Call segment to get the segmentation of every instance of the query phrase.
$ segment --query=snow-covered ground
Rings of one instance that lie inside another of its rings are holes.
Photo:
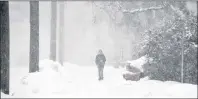
[[[105,67],[104,72],[104,81],[98,81],[97,76],[97,70],[96,66],[80,66],[72,64],[65,62],[63,66],[55,62],[49,60],[45,60],[40,63],[40,72],[28,74],[28,68],[11,68],[11,80],[10,84],[11,84],[10,88],[11,92],[10,96],[4,95],[6,94],[1,93],[1,98],[22,98],[27,97],[36,98],[40,97],[41,98],[47,98],[51,97],[58,98],[69,98],[67,97],[74,98],[86,98],[84,97],[91,98],[89,97],[96,98],[119,98],[117,97],[124,98],[130,98],[139,97],[144,98],[151,97],[166,98],[170,97],[183,98],[197,98],[197,85],[187,84],[183,84],[178,82],[168,81],[164,82],[155,80],[149,80],[144,78],[139,81],[125,81],[122,77],[122,73],[124,69],[116,69],[110,66]]]

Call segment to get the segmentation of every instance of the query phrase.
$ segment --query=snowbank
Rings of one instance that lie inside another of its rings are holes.
[[[61,64],[55,61],[47,59],[40,61],[39,64],[39,71],[41,72],[46,71],[50,71],[48,70],[53,71],[59,72],[61,70],[62,66]]]
[[[26,92],[25,94],[28,95],[36,94],[40,93],[45,94],[50,94],[54,92],[61,91],[63,83],[61,79],[62,75],[62,66],[57,62],[51,61],[53,60],[46,60],[48,59],[41,61],[39,64],[39,72],[31,73],[28,74],[22,77],[21,82],[22,86]]]
[[[2,92],[1,93],[1,98],[11,98],[11,96],[9,95],[7,95]]]

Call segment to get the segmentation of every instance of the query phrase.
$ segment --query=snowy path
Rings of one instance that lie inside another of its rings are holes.
[[[193,89],[195,92],[197,87],[198,86],[188,86],[189,84],[185,85],[189,87],[192,89],[185,89],[179,87],[184,85],[182,85],[176,82],[172,82],[170,81],[166,83],[160,81],[150,80],[142,80],[137,82],[135,81],[125,81],[122,77],[121,72],[122,74],[122,69],[116,69],[112,67],[106,67],[104,71],[104,77],[105,77],[103,81],[98,81],[97,78],[97,70],[94,65],[90,67],[85,67],[79,68],[80,70],[77,74],[74,72],[76,68],[65,68],[69,70],[64,70],[68,72],[68,73],[74,75],[71,83],[75,86],[76,90],[71,93],[76,93],[75,96],[80,97],[124,97],[128,98],[137,97],[183,97],[197,97],[197,96],[196,92],[192,93]],[[188,94],[189,96],[185,95]],[[176,84],[178,85],[173,85]]]
[[[121,69],[116,69],[112,67],[106,67],[104,71],[104,81],[97,81],[97,68],[94,66],[86,66],[86,67],[68,64],[64,65],[66,66],[60,68],[59,72],[53,72],[49,70],[42,72],[31,74],[24,73],[29,69],[16,69],[11,69],[11,91],[14,92],[13,97],[17,98],[26,97],[34,97],[34,98],[38,97],[43,98],[41,97],[48,98],[46,97],[65,98],[69,97],[72,98],[91,98],[89,97],[96,98],[106,98],[110,97],[112,98],[116,98],[120,97],[121,98],[148,97],[156,97],[160,98],[165,97],[167,98],[170,97],[197,98],[197,85],[185,84],[181,84],[177,82],[167,81],[169,82],[164,82],[153,80],[146,80],[136,81],[126,81],[123,79],[121,74],[123,70]],[[28,75],[26,78],[22,79],[23,75]],[[6,97],[4,94],[0,97]]]

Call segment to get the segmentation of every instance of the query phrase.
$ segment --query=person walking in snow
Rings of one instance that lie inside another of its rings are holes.
[[[99,53],[96,55],[95,62],[97,66],[98,70],[98,76],[99,76],[98,80],[103,80],[103,73],[104,67],[106,60],[106,58],[101,49],[97,52]]]

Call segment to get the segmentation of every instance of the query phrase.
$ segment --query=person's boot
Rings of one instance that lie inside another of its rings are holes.
[[[103,80],[103,76],[102,78],[101,73],[98,80],[100,81]]]
[[[102,81],[104,77],[103,76],[103,69],[101,72],[101,79]]]
[[[99,81],[103,80],[103,76],[100,76],[99,79]]]
[[[103,79],[103,73],[101,71],[101,77],[100,77],[102,81]]]
[[[102,78],[98,78],[99,82],[101,79]]]
[[[103,77],[101,77],[101,80],[103,80]]]

